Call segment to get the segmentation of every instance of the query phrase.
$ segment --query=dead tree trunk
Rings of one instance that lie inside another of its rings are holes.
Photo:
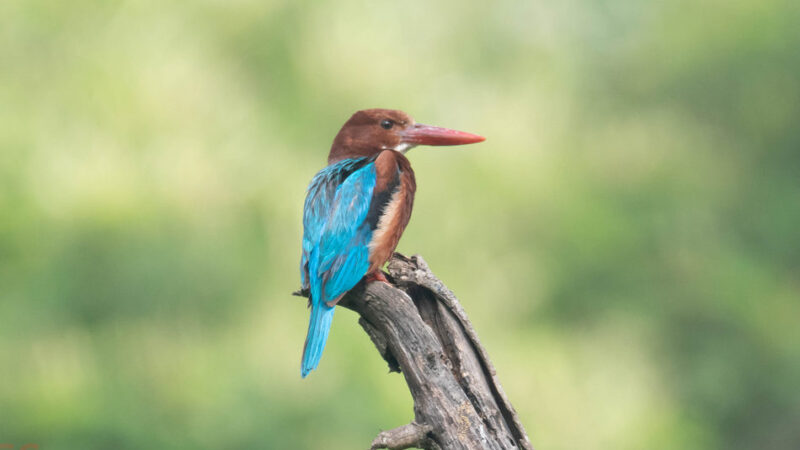
[[[389,277],[394,286],[379,282],[361,283],[347,294],[339,304],[355,311],[361,316],[359,322],[389,365],[391,371],[402,371],[414,401],[415,419],[412,423],[380,433],[372,442],[371,449],[403,449],[414,447],[425,449],[519,449],[532,450],[532,446],[516,413],[501,387],[494,368],[458,300],[431,271],[420,256],[408,258],[396,253],[388,265]]]

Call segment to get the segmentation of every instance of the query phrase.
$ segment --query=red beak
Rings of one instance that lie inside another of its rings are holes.
[[[402,133],[402,140],[404,142],[416,145],[447,146],[468,144],[481,142],[486,139],[481,136],[459,131],[439,127],[420,124],[415,124],[413,127],[406,130]]]

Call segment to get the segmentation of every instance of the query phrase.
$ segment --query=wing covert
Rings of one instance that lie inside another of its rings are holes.
[[[301,261],[301,275],[304,287],[310,288],[313,302],[333,303],[344,293],[357,284],[369,268],[369,242],[373,231],[365,221],[369,211],[376,178],[374,163],[361,159],[343,161],[323,169],[312,181],[305,203],[303,249]]]

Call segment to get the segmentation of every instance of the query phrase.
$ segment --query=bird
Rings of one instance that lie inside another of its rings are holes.
[[[309,293],[310,317],[301,364],[301,377],[305,377],[318,366],[327,340],[337,302],[364,278],[369,282],[388,282],[381,269],[393,253],[410,219],[416,188],[415,176],[405,153],[417,145],[446,146],[483,142],[484,137],[470,133],[417,123],[412,117],[402,111],[376,108],[357,111],[344,124],[333,141],[328,157],[328,165],[313,177],[308,187],[304,204],[302,250],[300,266],[302,289]]]

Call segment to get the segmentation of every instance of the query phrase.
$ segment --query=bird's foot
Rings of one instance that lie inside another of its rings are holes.
[[[384,274],[381,270],[377,270],[375,271],[370,273],[366,275],[366,282],[369,283],[374,281],[378,281],[383,282],[389,284],[391,284]]]

